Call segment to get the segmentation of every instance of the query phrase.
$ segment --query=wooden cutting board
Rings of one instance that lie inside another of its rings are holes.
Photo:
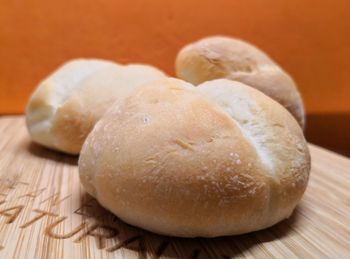
[[[26,131],[23,117],[0,117],[0,258],[164,258],[168,257],[189,258],[271,257],[302,258],[350,258],[350,160],[346,158],[313,145],[309,145],[312,156],[312,170],[308,189],[292,217],[268,229],[244,235],[209,239],[198,238],[194,239],[172,238],[158,235],[127,225],[105,210],[91,197],[85,193],[79,183],[77,164],[77,157],[69,156],[48,150],[32,143]]]

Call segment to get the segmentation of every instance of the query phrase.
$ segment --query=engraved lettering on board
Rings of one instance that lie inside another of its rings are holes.
[[[41,233],[50,238],[61,240],[69,239],[77,245],[89,238],[93,238],[97,248],[107,252],[112,253],[122,248],[126,248],[133,246],[142,255],[145,251],[145,247],[146,239],[154,235],[144,231],[127,225],[121,222],[118,218],[107,211],[94,199],[86,194],[84,197],[81,206],[73,211],[70,215],[61,215],[59,208],[61,204],[71,198],[71,194],[66,195],[44,188],[36,188],[32,191],[28,191],[20,193],[8,200],[9,194],[15,190],[20,185],[27,187],[30,184],[17,180],[4,180],[0,180],[5,183],[7,187],[8,193],[0,192],[0,224],[8,225],[16,221],[24,210],[28,207],[25,203],[26,200],[32,201],[42,197],[38,204],[39,206],[49,204],[51,208],[56,208],[54,212],[37,208],[30,208],[29,216],[19,225],[18,229],[28,229],[34,224],[47,218],[52,219],[43,228]],[[155,244],[154,257],[161,257],[167,249],[172,246],[173,238],[165,238],[158,236],[159,242]],[[58,231],[59,225],[69,220],[72,215],[79,215],[81,218],[81,222],[64,231]],[[197,258],[202,252],[199,248],[193,248],[187,257],[192,258]],[[120,227],[123,228],[124,235],[120,236]],[[0,252],[6,247],[0,244]]]

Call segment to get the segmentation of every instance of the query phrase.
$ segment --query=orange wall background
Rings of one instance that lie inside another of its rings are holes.
[[[225,0],[212,1],[200,0],[174,1],[162,0],[145,1],[137,0],[128,1],[108,0],[33,0],[29,1],[5,0],[0,4],[0,113],[19,113],[23,112],[26,101],[30,93],[40,80],[59,65],[68,59],[80,57],[94,57],[114,60],[122,63],[131,62],[141,62],[153,64],[173,75],[173,63],[177,52],[183,45],[206,35],[221,34],[236,36],[256,44],[268,53],[294,77],[302,92],[309,113],[350,113],[350,107],[350,4],[349,0]]]

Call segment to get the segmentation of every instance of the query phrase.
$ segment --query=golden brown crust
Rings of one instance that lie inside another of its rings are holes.
[[[154,67],[140,64],[127,65],[123,66],[108,61],[96,60],[74,60],[65,64],[41,83],[30,98],[26,111],[27,125],[30,133],[34,141],[51,148],[72,154],[79,154],[82,145],[85,139],[95,124],[113,102],[127,93],[142,83],[165,77],[164,73]]]
[[[268,227],[289,216],[300,199],[306,187],[310,163],[306,143],[301,130],[294,118],[281,106],[265,95],[247,86],[228,80],[216,80],[196,88],[182,80],[165,79],[147,84],[135,90],[131,94],[115,103],[96,125],[84,144],[79,162],[79,170],[82,183],[88,192],[98,199],[101,204],[128,223],[162,234],[187,237],[201,236],[208,237],[245,233]],[[218,96],[225,94],[233,99],[223,99],[222,103],[216,100],[216,90],[220,90]],[[238,108],[229,100],[240,100],[243,104]],[[267,146],[267,150],[260,146],[260,141]],[[268,162],[263,156],[266,151]],[[251,126],[243,124],[253,122]]]
[[[67,101],[59,108],[57,110],[54,117],[51,132],[55,137],[56,145],[59,149],[71,154],[78,154],[87,136],[92,129],[94,125],[99,118],[84,105],[84,103],[78,100],[81,97],[73,96]]]
[[[188,45],[179,51],[176,60],[176,75],[180,78],[196,85],[206,81],[221,78],[225,78],[238,81],[253,87],[263,92],[283,105],[286,109],[290,111],[303,128],[305,123],[303,103],[295,83],[290,76],[277,65],[273,60],[260,50],[254,46],[238,39],[220,36],[214,36],[205,38]]]

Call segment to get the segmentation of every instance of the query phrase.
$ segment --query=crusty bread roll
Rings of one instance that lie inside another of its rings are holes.
[[[211,237],[244,233],[266,228],[290,216],[306,188],[310,166],[310,156],[301,128],[291,114],[279,104],[259,91],[238,82],[222,79],[207,82],[197,87],[178,79],[168,78],[148,83],[136,89],[124,98],[118,100],[96,125],[84,143],[79,161],[79,169],[81,181],[88,193],[97,198],[101,204],[126,222],[160,234],[185,237]]]
[[[253,87],[261,91],[281,104],[292,113],[302,127],[304,127],[305,119],[303,104],[302,100],[295,83],[291,77],[268,56],[262,51],[250,44],[241,40],[220,36],[215,36],[202,39],[186,46],[178,53],[176,60],[176,73],[178,77],[196,85],[206,81],[221,78],[225,78],[241,82]]]
[[[143,83],[165,77],[165,74],[152,66],[135,64],[131,65],[119,65],[113,62],[93,59],[77,59],[69,62],[65,64],[41,82],[36,89],[30,98],[26,110],[26,120],[28,129],[33,141],[54,149],[73,154],[78,154],[86,137],[96,122],[113,102],[136,87]]]

